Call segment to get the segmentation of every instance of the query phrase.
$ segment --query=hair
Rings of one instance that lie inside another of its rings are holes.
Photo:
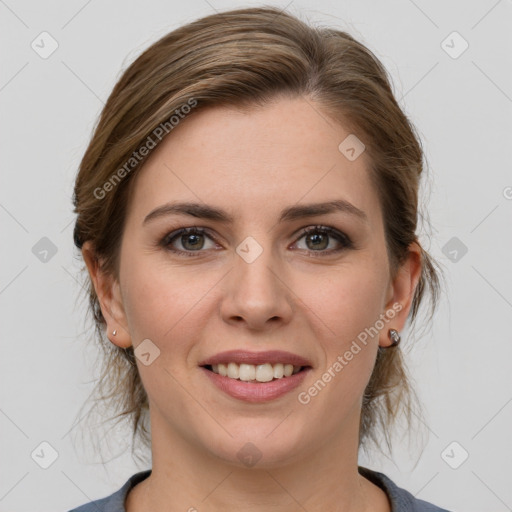
[[[436,269],[438,265],[421,245],[416,232],[418,216],[418,190],[423,169],[423,152],[419,136],[395,99],[387,72],[376,56],[347,32],[330,28],[311,26],[292,15],[270,6],[224,11],[204,17],[172,31],[147,48],[124,72],[114,87],[102,111],[80,165],[75,184],[73,202],[77,216],[74,231],[74,241],[77,248],[90,241],[101,270],[118,279],[121,241],[134,180],[148,157],[140,148],[161,143],[172,129],[170,118],[180,119],[210,106],[222,106],[245,111],[264,106],[280,98],[305,98],[323,115],[340,124],[364,142],[370,162],[368,172],[379,198],[383,216],[391,277],[407,257],[412,243],[417,243],[421,252],[421,273],[408,318],[412,327],[428,288],[430,292],[430,321],[438,301],[441,274]],[[137,369],[132,345],[126,349],[115,346],[104,335],[106,324],[91,278],[86,276],[89,307],[96,329],[96,340],[102,351],[101,373],[93,393],[96,405],[102,403],[119,418],[131,421],[133,444],[137,438],[148,448],[151,443],[148,421],[148,399]],[[400,349],[378,350],[374,368],[363,396],[359,437],[360,448],[371,439],[379,449],[379,429],[391,451],[390,428],[403,411],[409,424],[417,402]],[[196,104],[192,112],[184,106]]]

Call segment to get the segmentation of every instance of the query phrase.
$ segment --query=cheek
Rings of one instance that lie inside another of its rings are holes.
[[[191,268],[190,272],[165,266],[143,259],[127,258],[124,267],[123,302],[130,332],[135,346],[147,337],[156,343],[164,355],[166,347],[171,344],[175,355],[184,345],[194,339],[194,332],[200,328],[201,319],[206,315],[204,308],[207,302],[202,300],[214,286],[216,280],[211,275],[199,276]]]
[[[303,279],[296,285],[303,290],[298,293],[304,303],[317,318],[315,323],[324,326],[322,331],[324,339],[339,340],[332,346],[337,345],[341,348],[366,328],[373,326],[383,311],[385,291],[385,274],[379,265],[364,265],[362,261],[360,265],[347,265],[336,270],[330,269],[322,275],[317,274],[314,278]]]
[[[332,400],[336,403],[353,403],[364,390],[373,369],[378,342],[375,327],[383,310],[386,280],[386,275],[382,265],[377,262],[361,258],[358,265],[349,265],[316,277],[314,286],[310,280],[303,281],[302,297],[308,309],[312,312],[309,316],[317,327],[316,338],[324,355],[322,372],[328,372],[323,381],[331,391],[323,394],[324,398],[319,401]]]
[[[177,299],[178,291],[175,287],[168,286],[165,275],[158,276],[151,268],[140,265],[131,265],[127,261],[124,283],[123,303],[134,345],[146,338],[157,340],[161,338],[163,323],[170,323],[173,316],[179,314],[180,303]],[[173,307],[168,306],[173,303]]]
[[[322,350],[324,358],[315,381],[311,382],[309,388],[300,388],[298,399],[303,406],[308,408],[312,418],[321,418],[321,423],[327,431],[336,430],[341,422],[350,415],[359,415],[362,396],[370,378],[375,362],[378,340],[371,328],[375,325],[382,311],[382,302],[384,283],[380,272],[367,267],[358,270],[354,266],[330,275],[330,279],[320,279],[315,294],[304,295],[309,299],[304,301],[318,317],[314,324],[318,326],[316,339]]]

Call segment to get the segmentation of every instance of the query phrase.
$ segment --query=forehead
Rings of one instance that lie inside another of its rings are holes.
[[[317,104],[298,98],[278,100],[266,106],[243,111],[225,107],[211,107],[198,111],[181,121],[153,152],[139,173],[134,184],[128,216],[140,222],[150,210],[169,201],[182,200],[208,203],[232,212],[234,216],[271,215],[292,204],[344,199],[366,212],[371,223],[380,223],[378,199],[368,175],[369,158],[364,151],[356,160],[349,160],[338,147],[351,134],[345,127],[325,116]]]

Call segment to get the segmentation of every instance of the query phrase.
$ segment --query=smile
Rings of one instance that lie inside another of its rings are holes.
[[[207,365],[206,368],[219,375],[233,379],[248,382],[269,382],[276,379],[281,379],[289,377],[301,371],[304,367],[290,364],[285,364],[279,363],[275,364],[267,363],[257,365],[249,364],[238,364],[234,362],[225,364],[221,363],[212,365]]]
[[[252,403],[270,401],[287,394],[300,385],[313,368],[311,361],[304,357],[287,351],[271,350],[255,352],[239,349],[221,352],[200,361],[198,365],[203,374],[207,377],[207,381],[224,394],[236,399]]]

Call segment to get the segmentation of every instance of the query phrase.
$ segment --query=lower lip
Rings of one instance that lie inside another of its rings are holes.
[[[253,403],[270,401],[288,393],[297,387],[301,384],[311,368],[303,370],[289,377],[285,377],[264,383],[247,382],[222,376],[203,367],[200,367],[206,374],[209,379],[221,390],[232,397],[238,399]]]

